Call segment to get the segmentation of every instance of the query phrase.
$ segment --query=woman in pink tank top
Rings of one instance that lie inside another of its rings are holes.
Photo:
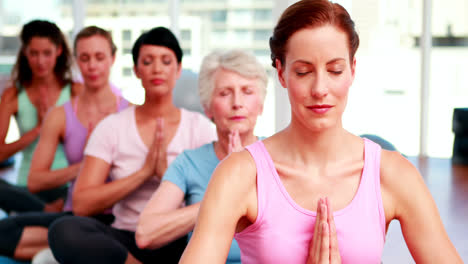
[[[356,64],[355,54],[359,44],[359,39],[350,16],[343,7],[325,0],[303,0],[292,5],[282,14],[270,40],[272,64],[276,68],[281,85],[287,89],[291,106],[291,121],[288,127],[267,139],[248,146],[246,151],[234,153],[222,161],[215,171],[202,202],[194,233],[180,263],[221,263],[225,261],[233,236],[239,242],[242,263],[380,263],[387,227],[393,219],[400,221],[408,248],[417,263],[462,263],[459,255],[446,234],[435,204],[418,171],[399,153],[382,150],[377,144],[352,134],[343,128],[342,117],[347,102],[348,92],[354,80]]]

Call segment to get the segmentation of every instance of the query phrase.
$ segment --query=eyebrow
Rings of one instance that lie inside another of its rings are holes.
[[[342,60],[346,60],[343,58],[335,58],[331,60],[326,63],[327,65],[335,63]],[[305,64],[312,65],[312,63],[308,61],[300,59],[293,62],[294,63],[301,63]]]

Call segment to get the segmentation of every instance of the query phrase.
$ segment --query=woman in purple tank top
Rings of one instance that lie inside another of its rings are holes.
[[[80,94],[62,106],[52,109],[47,115],[42,128],[38,144],[33,156],[28,179],[28,188],[33,192],[51,189],[64,184],[71,182],[65,207],[63,213],[33,213],[23,214],[0,221],[0,230],[9,230],[5,235],[0,236],[0,245],[10,245],[6,248],[0,247],[0,254],[20,259],[30,259],[39,251],[48,247],[47,232],[51,223],[62,216],[71,214],[71,196],[73,189],[73,183],[78,174],[83,156],[83,151],[90,133],[97,123],[106,116],[124,109],[129,103],[113,92],[109,83],[110,71],[115,59],[116,48],[108,31],[92,26],[83,29],[76,37],[74,45],[75,54],[84,82],[84,89]],[[69,166],[62,169],[52,170],[51,167],[56,147],[61,141],[64,145],[65,151]],[[109,224],[113,218],[111,214],[103,214],[95,217]]]
[[[281,85],[287,89],[291,106],[291,121],[288,127],[272,136],[247,147],[247,151],[233,153],[219,164],[213,175],[203,200],[194,233],[179,263],[223,263],[226,259],[230,244],[234,236],[239,244],[242,263],[379,263],[388,225],[394,219],[399,220],[409,249],[416,263],[463,263],[447,235],[434,202],[419,172],[400,153],[383,150],[375,143],[352,134],[343,128],[342,117],[347,101],[348,93],[355,76],[356,60],[354,56],[359,44],[359,38],[349,15],[343,7],[326,0],[303,0],[292,5],[282,14],[270,40],[272,64],[276,69]]]

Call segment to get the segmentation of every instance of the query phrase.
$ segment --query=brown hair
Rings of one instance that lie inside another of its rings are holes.
[[[289,38],[296,32],[305,28],[312,28],[327,25],[332,25],[343,31],[347,36],[348,40],[350,61],[352,63],[355,54],[359,45],[359,37],[355,29],[355,25],[349,14],[341,5],[325,0],[302,0],[288,7],[283,13],[274,29],[273,34],[269,41],[271,52],[272,65],[276,68],[276,58],[284,65],[285,55]]]
[[[40,20],[33,20],[24,25],[20,34],[21,45],[17,57],[12,73],[12,79],[15,84],[20,84],[17,88],[30,85],[32,78],[32,72],[27,59],[24,53],[32,38],[35,37],[47,38],[58,48],[62,49],[61,54],[57,57],[54,72],[62,87],[71,82],[71,73],[70,69],[72,61],[71,53],[63,34],[56,24],[48,21]]]
[[[77,44],[80,39],[85,38],[91,37],[96,35],[104,37],[108,42],[110,46],[111,50],[111,54],[114,56],[117,50],[117,48],[113,41],[112,37],[109,31],[108,31],[96,26],[89,26],[84,28],[79,32],[75,38],[74,43],[74,53],[76,56],[76,48]]]

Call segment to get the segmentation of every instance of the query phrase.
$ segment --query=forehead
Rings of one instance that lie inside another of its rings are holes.
[[[327,25],[318,27],[302,29],[296,32],[289,38],[286,51],[286,64],[299,60],[303,60],[313,62],[321,61],[323,60],[327,61],[338,58],[342,58],[349,62],[349,51],[347,35],[342,31],[331,25]]]
[[[164,46],[145,44],[140,47],[139,57],[148,56],[155,56],[153,57],[162,56],[170,56],[176,58],[176,56],[174,52],[170,49]]]
[[[250,78],[243,76],[240,74],[236,72],[222,68],[221,68],[216,71],[214,80],[215,84],[215,89],[219,89],[227,87],[232,87],[239,86],[237,87],[246,86],[257,87],[259,83],[258,79],[256,78]]]
[[[32,37],[27,46],[27,48],[32,49],[37,49],[56,48],[56,46],[50,39],[46,37],[42,37],[36,36],[37,37]]]
[[[93,36],[81,38],[77,41],[76,46],[76,51],[79,55],[79,53],[90,52],[111,52],[111,47],[109,42],[105,37],[98,35],[93,35]]]

